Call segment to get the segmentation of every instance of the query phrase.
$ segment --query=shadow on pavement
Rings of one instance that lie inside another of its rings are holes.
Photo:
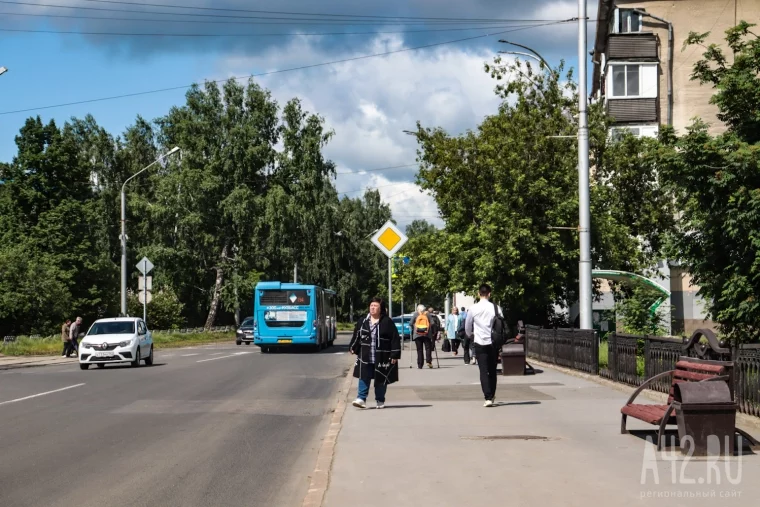
[[[680,441],[677,429],[667,429],[663,437],[662,451],[680,452]],[[649,430],[628,430],[628,434],[636,437],[642,441],[647,441],[656,447],[657,441],[657,429]],[[748,441],[742,437],[736,435],[735,455],[738,455],[741,446],[741,455],[755,455],[757,454]]]
[[[538,405],[542,403],[539,401],[518,401],[514,402],[495,402],[492,408],[506,406],[532,405]]]
[[[426,408],[431,407],[434,405],[426,404],[410,404],[408,405],[386,405],[384,409],[390,409],[411,408]]]
[[[88,371],[108,370],[121,369],[141,369],[145,368],[147,369],[159,367],[168,365],[166,362],[162,363],[154,362],[154,364],[150,366],[142,364],[138,367],[134,368],[128,363],[113,364],[111,365],[107,364],[103,367],[98,367],[94,364],[91,364]]]

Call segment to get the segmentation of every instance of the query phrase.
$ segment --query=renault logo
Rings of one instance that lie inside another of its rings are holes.
[[[290,303],[295,303],[297,299],[297,297],[293,292],[288,299],[292,302]]]
[[[102,342],[101,348],[104,350],[108,348],[108,345],[105,341],[103,344]]]

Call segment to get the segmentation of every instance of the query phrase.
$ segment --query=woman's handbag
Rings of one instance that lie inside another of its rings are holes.
[[[442,347],[442,351],[445,352],[451,352],[451,346],[450,342],[448,338],[445,338]]]

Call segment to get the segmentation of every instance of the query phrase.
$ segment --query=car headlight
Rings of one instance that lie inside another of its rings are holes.
[[[119,346],[122,347],[128,347],[132,345],[133,341],[132,339],[128,340],[127,340],[119,342]]]
[[[93,344],[85,342],[84,342],[80,344],[81,346],[82,347],[86,349],[88,348],[92,348],[93,346]]]

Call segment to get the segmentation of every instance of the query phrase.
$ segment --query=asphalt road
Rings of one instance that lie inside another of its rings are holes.
[[[343,335],[334,347],[318,353],[289,353],[261,354],[257,347],[228,345],[157,352],[155,366],[135,368],[112,366],[81,371],[76,364],[0,372],[0,503],[3,507],[176,506],[300,506],[306,493],[321,440],[326,431],[339,384],[351,364]]]

